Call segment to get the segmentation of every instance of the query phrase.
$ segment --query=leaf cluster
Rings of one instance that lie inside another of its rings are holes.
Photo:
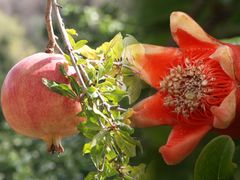
[[[75,41],[77,34],[74,29],[68,29],[67,31],[73,50],[74,55],[77,62],[78,68],[83,67],[84,72],[81,71],[87,87],[86,93],[79,83],[77,78],[73,75],[68,75],[64,67],[60,65],[60,72],[69,80],[69,84],[66,84],[43,79],[43,84],[54,92],[80,102],[82,106],[82,110],[78,115],[86,120],[78,125],[79,130],[89,141],[84,145],[83,154],[89,155],[96,168],[96,172],[90,172],[86,179],[105,179],[110,177],[114,179],[140,179],[146,167],[142,164],[135,166],[130,166],[130,158],[136,156],[138,150],[142,151],[141,143],[136,138],[132,137],[134,130],[130,125],[129,117],[132,113],[132,109],[123,109],[120,105],[122,101],[126,101],[127,97],[132,101],[131,98],[137,99],[135,94],[130,90],[131,84],[137,85],[133,78],[135,78],[131,71],[126,71],[127,64],[122,55],[126,41],[119,32],[111,41],[104,43],[95,49],[88,46],[86,40]],[[64,54],[70,66],[72,65],[69,55]],[[128,42],[130,37],[128,37]]]

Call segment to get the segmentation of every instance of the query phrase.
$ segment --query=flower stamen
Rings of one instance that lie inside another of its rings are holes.
[[[210,82],[214,81],[214,78],[209,78],[205,72],[204,73],[205,66],[202,61],[194,62],[191,63],[187,57],[182,65],[177,65],[176,67],[172,67],[169,71],[169,75],[166,76],[160,83],[160,90],[167,93],[164,99],[164,105],[166,106],[173,107],[173,112],[184,115],[182,117],[188,118],[195,109],[199,107],[204,112],[206,109],[204,102],[201,99],[206,96],[208,96],[208,94],[211,90],[208,85]]]

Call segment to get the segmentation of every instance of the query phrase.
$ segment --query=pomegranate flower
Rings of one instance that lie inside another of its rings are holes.
[[[132,118],[133,125],[140,127],[144,127],[164,125],[171,125],[172,129],[166,145],[162,146],[159,150],[167,164],[176,164],[183,160],[194,149],[205,134],[212,129],[218,129],[226,134],[238,136],[240,131],[233,131],[240,126],[236,126],[239,115],[235,112],[240,108],[237,103],[239,99],[240,92],[238,87],[240,76],[240,71],[236,71],[240,68],[240,48],[237,46],[221,42],[208,35],[193,19],[183,12],[173,12],[170,17],[170,25],[173,38],[179,46],[179,48],[169,47],[162,47],[153,45],[139,44],[131,45],[127,48],[127,52],[131,54],[130,62],[143,80],[159,91],[155,94],[145,99],[133,107],[134,112]]]

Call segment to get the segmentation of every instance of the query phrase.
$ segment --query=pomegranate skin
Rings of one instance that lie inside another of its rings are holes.
[[[68,83],[68,81],[60,72],[58,67],[66,61],[62,55],[42,53],[38,53],[25,58],[16,64],[8,73],[4,81],[1,92],[1,103],[4,116],[6,120],[12,129],[19,133],[31,137],[43,139],[47,144],[48,150],[52,152],[56,151],[60,153],[64,151],[61,145],[61,141],[62,137],[70,136],[78,133],[76,125],[83,120],[75,115],[81,111],[81,106],[79,102],[69,99],[51,91],[42,83],[42,77],[54,81],[64,83]],[[68,70],[68,71],[69,75],[75,73]]]

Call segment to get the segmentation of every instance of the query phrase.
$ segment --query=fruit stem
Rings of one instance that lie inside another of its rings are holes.
[[[54,31],[52,21],[52,0],[47,0],[47,4],[45,14],[45,21],[47,30],[48,38],[48,43],[47,47],[45,51],[47,53],[54,53],[54,49],[58,50],[60,54],[61,52],[62,56],[64,53],[61,48],[58,44],[56,40],[59,38],[54,34]]]
[[[53,53],[54,51],[54,50],[56,43],[55,36],[52,23],[52,15],[51,17],[52,11],[52,0],[47,0],[47,3],[45,15],[45,21],[47,29],[48,37],[48,43],[47,47],[45,51],[47,53]]]

